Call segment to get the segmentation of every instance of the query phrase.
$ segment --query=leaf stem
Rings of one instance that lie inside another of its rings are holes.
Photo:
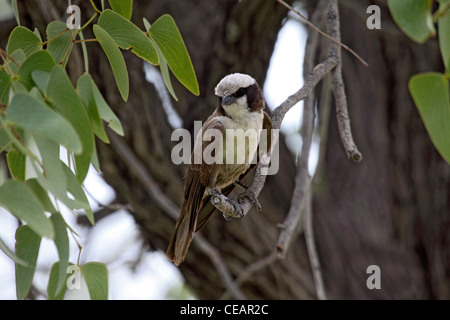
[[[86,28],[95,18],[98,14],[96,11],[93,16],[77,31],[80,32]]]
[[[79,40],[75,40],[71,41],[74,43],[78,43],[91,42],[95,42],[99,40],[95,39],[81,39]]]
[[[436,22],[441,18],[448,13],[449,13],[450,6],[450,2],[447,3],[439,8],[433,15],[433,21]]]
[[[9,72],[13,77],[14,75],[14,74],[8,63],[6,58],[8,58],[14,63],[15,63],[18,68],[20,68],[20,66],[11,56],[7,54],[7,52],[0,48],[0,56],[5,63],[4,66],[4,68],[7,68]]]
[[[96,13],[101,14],[101,11],[98,9],[93,1],[94,0],[90,0],[90,2],[93,8]]]
[[[43,46],[47,44],[51,41],[55,39],[64,33],[70,30],[71,29],[66,28],[66,29],[60,32],[51,38],[47,40],[46,41],[41,43],[41,46]]]

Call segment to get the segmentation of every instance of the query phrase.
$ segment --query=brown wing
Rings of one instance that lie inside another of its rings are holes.
[[[239,177],[239,181],[244,180],[249,173],[255,168],[260,158],[267,150],[271,150],[272,143],[271,139],[272,121],[269,115],[265,112],[264,112],[263,127],[267,131],[263,131],[260,139],[260,143],[258,147],[258,152],[257,154],[258,158],[256,164],[252,164],[248,170]],[[210,202],[210,196],[204,198],[200,205],[199,210],[197,221],[196,232],[200,230],[209,220],[212,216],[216,209]],[[237,187],[233,184],[230,185],[221,191],[223,195],[227,196]],[[262,150],[259,149],[260,144],[268,146]],[[263,139],[267,139],[265,143]]]
[[[203,135],[199,134],[196,139],[191,157],[191,163],[188,168],[185,178],[184,200],[179,217],[174,230],[167,252],[168,258],[178,265],[184,260],[194,233],[196,226],[199,209],[203,207],[202,202],[207,187],[214,186],[216,177],[215,169],[216,165],[214,162],[206,163],[203,159],[203,151],[208,147],[214,149],[215,145],[223,142],[217,140],[213,137],[209,140],[202,139],[208,129],[216,129],[223,135],[224,129],[220,121],[214,118],[209,118],[202,128]]]

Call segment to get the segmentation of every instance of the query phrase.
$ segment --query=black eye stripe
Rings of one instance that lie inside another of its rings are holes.
[[[240,88],[232,95],[237,98],[244,96],[246,93],[247,88]]]

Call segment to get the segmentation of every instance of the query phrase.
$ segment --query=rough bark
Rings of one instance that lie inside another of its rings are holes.
[[[448,299],[450,284],[449,262],[450,180],[450,168],[434,149],[408,91],[407,85],[410,77],[418,72],[443,70],[437,42],[432,39],[424,45],[415,44],[404,36],[394,25],[384,2],[376,1],[382,9],[382,30],[367,30],[365,9],[375,1],[352,1],[341,1],[341,27],[342,41],[352,48],[368,61],[369,67],[365,68],[347,53],[343,55],[343,72],[348,98],[353,134],[365,158],[359,165],[349,162],[339,143],[339,138],[335,119],[331,117],[328,129],[322,187],[315,193],[313,208],[319,252],[323,268],[327,293],[330,298],[366,299],[371,298],[431,298]],[[378,265],[381,270],[381,290],[370,290],[366,287],[367,269],[371,265]]]

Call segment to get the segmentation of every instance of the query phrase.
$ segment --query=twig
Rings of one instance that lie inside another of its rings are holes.
[[[368,66],[368,63],[364,60],[353,50],[335,38],[325,33],[318,28],[312,23],[305,18],[302,14],[286,3],[284,1],[280,0],[275,0],[279,3],[288,9],[296,14],[309,26],[315,30],[315,31],[324,36],[330,40],[334,42],[348,51],[352,54],[366,67]]]
[[[308,254],[312,270],[317,296],[319,300],[326,300],[326,295],[325,290],[320,263],[315,244],[315,240],[314,235],[312,217],[312,200],[311,189],[309,189],[308,194],[306,202],[304,218],[305,230],[305,237]]]
[[[131,171],[141,183],[148,194],[161,210],[165,211],[172,219],[177,220],[180,210],[160,189],[155,181],[142,162],[124,142],[117,136],[114,133],[109,135],[111,145],[116,149],[117,153],[128,166]],[[240,300],[245,299],[245,296],[237,286],[233,280],[231,275],[225,263],[218,252],[202,235],[198,234],[194,237],[193,241],[207,257],[208,256],[220,275],[227,289],[235,298]]]
[[[305,239],[310,260],[317,296],[320,301],[326,299],[321,270],[318,255],[315,247],[312,220],[312,207],[311,178],[309,174],[309,166],[308,164],[314,128],[314,115],[315,95],[313,91],[304,102],[303,120],[301,132],[302,140],[302,150],[297,165],[297,172],[295,182],[295,187],[289,212],[283,223],[285,227],[280,233],[277,244],[278,257],[283,258],[288,250],[290,244],[293,240],[299,225],[304,220]],[[304,70],[305,74],[311,70],[313,65],[314,57],[317,51],[318,41],[317,33],[309,32],[305,53]],[[313,14],[311,20],[314,21],[319,21],[319,12],[323,12],[326,1],[321,0]]]
[[[362,159],[362,155],[357,148],[354,142],[351,131],[350,120],[348,115],[347,100],[342,75],[342,65],[339,63],[332,73],[332,85],[336,106],[336,114],[341,141],[349,159],[359,163]],[[339,16],[338,7],[336,0],[333,0],[328,2],[327,21],[328,32],[336,39],[340,39],[340,25],[338,17]],[[341,52],[339,46],[333,43],[330,43],[329,53],[331,57],[335,57],[340,62],[341,60]]]
[[[274,262],[277,258],[276,252],[274,250],[272,253],[266,256],[247,266],[244,270],[239,273],[239,275],[235,281],[236,286],[239,286],[247,280],[251,275],[260,270],[264,268]],[[230,294],[229,290],[226,290],[220,298],[222,300],[228,299]]]
[[[282,224],[283,228],[278,239],[276,248],[279,257],[284,258],[295,232],[302,220],[302,215],[305,205],[307,192],[310,187],[311,178],[309,172],[308,164],[314,126],[314,113],[315,95],[313,90],[305,100],[303,108],[303,116],[301,132],[302,142],[302,147],[300,155],[297,162],[297,172],[295,180],[295,186],[288,214]],[[305,48],[305,56],[303,66],[303,76],[307,77],[312,70],[318,45],[318,33],[309,30],[307,41]],[[311,17],[312,23],[318,23],[320,19],[319,16],[323,14],[325,1],[321,0],[318,4],[314,12]]]

